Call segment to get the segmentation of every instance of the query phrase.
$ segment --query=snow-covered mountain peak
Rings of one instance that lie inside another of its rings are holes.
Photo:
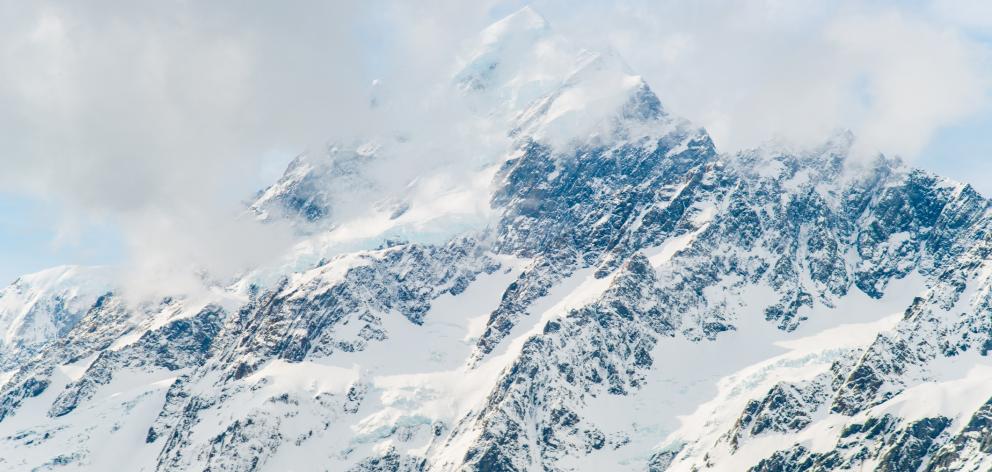
[[[523,7],[486,27],[480,32],[479,37],[483,45],[487,46],[514,41],[523,41],[547,35],[550,31],[550,26],[547,20],[530,5]]]
[[[504,122],[513,133],[558,144],[593,134],[610,134],[618,119],[628,119],[635,115],[628,112],[630,102],[651,91],[643,79],[635,74],[615,50],[605,46],[600,51],[580,47],[568,38],[556,33],[546,20],[528,6],[486,28],[468,49],[454,76],[455,85],[464,93],[471,109],[491,119]],[[655,111],[661,111],[659,104],[651,107]]]
[[[547,21],[532,8],[527,6],[488,26],[466,45],[458,69],[454,76],[457,84],[469,90],[483,90],[492,86],[496,78],[510,73],[527,58],[538,49],[552,50],[561,47],[561,38],[554,33]]]
[[[348,199],[359,195],[362,202],[378,199],[372,211],[381,215],[375,227],[394,228],[429,207],[442,210],[447,206],[421,202],[419,210],[409,194],[427,195],[439,188],[445,201],[470,202],[472,212],[479,209],[475,202],[488,202],[492,186],[478,181],[491,178],[495,168],[514,156],[530,141],[541,143],[564,155],[576,147],[632,141],[650,147],[685,123],[669,117],[648,85],[610,47],[599,51],[580,48],[552,30],[551,25],[531,8],[523,8],[483,30],[472,44],[447,87],[443,108],[469,109],[466,121],[486,123],[485,130],[458,144],[484,156],[472,156],[479,163],[475,169],[462,169],[458,185],[434,185],[442,180],[431,174],[446,169],[423,166],[407,183],[393,182],[385,187],[405,186],[406,196],[385,195],[377,185],[383,176],[375,174],[391,171],[390,161],[404,167],[403,159],[418,159],[418,142],[446,142],[443,136],[412,136],[403,141],[381,137],[367,137],[366,142],[351,146],[337,145],[329,153],[308,153],[294,160],[279,181],[260,193],[250,208],[263,219],[284,215],[322,229],[341,222],[333,207],[348,206]],[[464,213],[462,206],[452,209],[457,214]],[[389,143],[385,147],[368,143]],[[464,155],[454,161],[465,161]]]
[[[84,298],[76,315],[0,368],[0,468],[27,469],[64,465],[101,470],[338,470],[352,472],[690,471],[711,470],[989,470],[992,439],[992,262],[992,204],[972,189],[879,155],[867,160],[853,155],[851,134],[839,133],[808,149],[775,142],[733,155],[719,155],[706,131],[667,113],[654,91],[613,52],[577,48],[528,8],[484,30],[453,77],[445,76],[439,88],[470,112],[458,118],[482,121],[502,137],[500,152],[450,136],[460,130],[441,119],[439,136],[409,136],[409,141],[361,137],[322,153],[299,156],[251,208],[264,219],[287,214],[315,227],[279,267],[261,268],[229,288],[194,300],[180,295],[133,306],[110,295]],[[51,319],[60,303],[37,304],[70,283],[62,269],[21,279],[0,295],[0,322],[27,327],[24,307],[41,306],[38,319]],[[430,160],[414,177],[399,171],[397,156],[413,150],[448,153],[459,160],[487,155],[470,167]],[[382,174],[394,178],[400,192],[383,191]],[[351,210],[350,220],[331,209]]]
[[[374,140],[349,146],[339,145],[331,146],[324,152],[306,152],[295,157],[288,165],[282,176],[274,183],[257,194],[249,204],[250,210],[262,220],[289,216],[291,220],[297,219],[311,223],[324,219],[329,215],[333,201],[350,193],[354,194],[374,190],[374,185],[362,171],[375,156],[379,147]]]
[[[801,145],[792,141],[773,139],[756,148],[741,151],[726,157],[730,166],[756,183],[763,182],[773,182],[789,193],[800,193],[806,190],[815,189],[825,196],[848,187],[859,181],[888,178],[912,170],[899,159],[877,154],[870,157],[857,155],[856,136],[848,130],[838,130],[817,145]]]
[[[31,355],[41,346],[71,329],[98,298],[112,290],[113,282],[113,270],[105,267],[60,266],[22,276],[0,291],[0,372]]]

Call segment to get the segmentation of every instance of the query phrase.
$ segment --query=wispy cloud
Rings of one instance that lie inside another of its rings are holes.
[[[48,200],[61,208],[68,228],[75,221],[106,221],[121,228],[135,269],[142,273],[165,273],[163,266],[200,267],[219,272],[234,272],[272,257],[293,240],[284,228],[232,217],[252,191],[266,183],[258,176],[273,163],[307,149],[319,153],[328,142],[375,135],[417,137],[375,174],[386,189],[401,189],[425,169],[448,169],[451,181],[499,143],[477,141],[493,137],[457,108],[435,99],[465,41],[491,21],[527,2],[514,1],[362,2],[131,2],[107,0],[93,2],[0,0],[0,138],[1,184],[8,189]],[[838,126],[854,129],[868,148],[913,157],[937,131],[984,107],[989,83],[985,46],[974,32],[991,19],[981,4],[870,2],[752,1],[706,0],[694,2],[534,0],[533,4],[558,31],[593,48],[612,45],[654,88],[670,110],[708,128],[725,151],[754,145],[774,136],[805,142],[818,141]],[[373,111],[368,106],[376,77],[383,105]]]
[[[656,2],[632,0],[616,2],[565,2],[546,0],[537,2],[557,17],[554,24],[591,41],[610,41],[651,84],[669,107],[708,128],[724,151],[754,146],[774,136],[805,143],[817,141],[836,128],[852,128],[867,148],[914,159],[936,130],[965,118],[986,106],[990,82],[988,46],[972,34],[965,23],[984,16],[966,13],[982,9],[979,1],[971,9],[951,8],[952,2],[840,2],[755,0],[741,1]]]

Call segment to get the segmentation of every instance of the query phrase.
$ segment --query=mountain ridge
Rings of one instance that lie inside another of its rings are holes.
[[[111,289],[103,293],[61,335],[44,338],[0,383],[0,464],[12,469],[62,466],[81,469],[180,470],[520,471],[527,470],[831,470],[859,467],[881,470],[979,470],[991,464],[987,351],[992,345],[989,201],[970,187],[911,168],[897,159],[857,160],[850,155],[854,136],[843,131],[810,150],[771,145],[729,156],[719,153],[706,131],[670,114],[643,80],[609,57],[564,47],[544,19],[528,7],[482,32],[484,48],[454,80],[482,116],[505,123],[513,148],[481,173],[492,180],[484,189],[496,221],[436,243],[389,241],[376,248],[344,252],[287,270],[272,284],[238,283],[223,289],[239,306],[176,296],[130,306]],[[290,218],[316,247],[350,223],[338,220],[331,183],[362,182],[365,164],[389,157],[391,142],[371,140],[352,148],[333,146],[329,156],[302,156],[249,206],[259,219]],[[521,35],[572,66],[545,77],[547,64],[525,64],[522,74],[501,69],[499,40]],[[385,221],[403,221],[423,202],[385,199],[374,206]],[[108,447],[106,436],[126,445],[127,453]],[[507,101],[475,100],[492,91]]]

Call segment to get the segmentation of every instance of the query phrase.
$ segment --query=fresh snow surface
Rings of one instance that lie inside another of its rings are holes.
[[[677,418],[677,425],[665,424],[658,428],[668,436],[658,447],[673,447],[695,438],[700,439],[685,445],[690,459],[672,464],[672,471],[690,470],[706,453],[728,470],[744,470],[785,446],[782,435],[771,435],[752,439],[732,455],[724,449],[712,447],[723,434],[729,431],[749,400],[760,397],[778,382],[809,379],[827,370],[833,362],[852,349],[867,347],[878,334],[892,328],[902,317],[903,311],[925,287],[922,278],[914,274],[892,283],[883,299],[873,299],[860,292],[853,292],[839,302],[835,308],[819,306],[795,332],[785,333],[762,321],[761,313],[753,313],[758,322],[741,326],[738,332],[710,343],[675,342],[662,344],[658,357],[675,361],[668,369],[661,367],[662,382],[678,388],[674,392],[663,389],[643,393],[648,399],[669,398],[672,406],[633,416],[637,418]],[[760,298],[755,296],[752,306],[760,306]],[[814,437],[808,429],[799,433]],[[787,445],[798,440],[790,435]],[[681,359],[692,359],[692,362],[677,362]]]
[[[877,334],[893,326],[903,316],[901,311],[924,286],[917,275],[894,282],[883,299],[873,299],[858,292],[851,294],[832,309],[820,306],[799,329],[791,333],[779,330],[765,320],[759,310],[752,311],[749,323],[741,323],[734,334],[719,337],[713,342],[696,342],[682,338],[662,340],[651,354],[657,362],[645,382],[645,387],[627,396],[603,396],[596,399],[589,411],[595,424],[604,425],[605,433],[631,431],[630,444],[615,450],[603,450],[569,464],[582,470],[646,470],[650,453],[660,448],[673,447],[696,438],[701,439],[685,446],[697,460],[705,454],[722,451],[711,447],[720,436],[731,428],[748,400],[761,396],[777,382],[809,378],[828,369],[833,361],[850,349],[864,347],[871,343]],[[762,438],[749,444],[761,443],[765,446],[739,450],[736,454],[719,457],[722,470],[744,470],[783,446],[782,440],[765,442]],[[762,307],[760,294],[755,293],[748,306]],[[672,464],[672,471],[688,470],[686,461]],[[666,438],[659,445],[658,438]]]
[[[0,291],[0,372],[6,360],[15,360],[20,355],[29,354],[36,348],[64,333],[78,321],[100,296],[112,290],[112,269],[101,267],[59,266],[32,274],[22,276]]]
[[[60,298],[65,305],[64,311],[74,314],[89,308],[98,297],[110,289],[108,269],[73,266],[60,266],[21,277],[0,292],[0,341],[5,345],[20,343],[40,342],[56,334],[59,328],[58,321],[46,315],[53,311],[51,305],[57,303]]]
[[[148,427],[159,413],[167,390],[179,372],[156,371],[150,372],[126,371],[116,373],[111,383],[102,387],[94,401],[71,415],[50,419],[47,414],[48,409],[65,384],[73,380],[81,366],[76,365],[60,369],[53,375],[53,385],[41,395],[27,400],[17,413],[4,421],[4,431],[15,432],[19,440],[0,442],[0,468],[7,470],[28,470],[57,456],[59,451],[75,451],[80,444],[85,444],[90,453],[85,460],[68,465],[68,470],[118,470],[151,471],[158,449],[152,445],[147,445],[144,440]],[[49,440],[42,441],[46,434]]]
[[[366,350],[354,353],[340,352],[325,360],[315,361],[317,368],[309,369],[305,366],[292,369],[283,364],[262,369],[274,384],[294,383],[312,392],[323,376],[334,377],[337,387],[345,388],[358,378],[371,386],[368,396],[374,404],[370,415],[342,417],[325,435],[323,441],[310,441],[298,446],[284,445],[268,466],[273,470],[290,470],[304,458],[324,461],[328,450],[345,450],[378,443],[379,448],[394,441],[380,441],[396,428],[441,420],[452,423],[484,399],[489,392],[489,381],[513,359],[512,355],[493,358],[473,369],[466,362],[480,333],[479,319],[486,317],[497,306],[502,289],[520,274],[527,261],[502,257],[503,269],[489,275],[483,275],[459,296],[444,295],[433,302],[422,326],[415,326],[398,314],[384,318],[384,329],[390,334],[387,342],[370,344]],[[394,444],[403,452],[422,453],[428,437],[415,441]],[[353,458],[342,457],[340,462],[325,465],[331,470],[345,467]],[[256,398],[267,398],[263,393]]]

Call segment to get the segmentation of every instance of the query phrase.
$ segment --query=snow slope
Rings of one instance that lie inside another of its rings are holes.
[[[75,266],[60,266],[20,277],[0,292],[0,371],[12,368],[20,361],[34,353],[40,346],[72,329],[79,319],[98,297],[110,291],[112,277],[107,268],[87,268]]]
[[[185,294],[134,303],[114,294],[101,269],[61,268],[22,278],[1,293],[0,466],[9,470],[456,471],[685,470],[988,470],[992,465],[992,368],[987,355],[992,345],[992,218],[989,201],[974,190],[882,156],[867,162],[849,159],[854,136],[842,132],[807,150],[771,145],[733,155],[718,154],[706,131],[666,111],[652,90],[613,53],[578,48],[528,7],[485,29],[454,66],[449,90],[508,137],[509,148],[488,157],[467,180],[453,182],[435,174],[420,176],[401,197],[375,201],[367,215],[348,215],[340,202],[372,197],[370,170],[402,145],[366,136],[321,155],[302,155],[248,206],[260,220],[290,220],[305,238],[278,263],[197,298]]]

